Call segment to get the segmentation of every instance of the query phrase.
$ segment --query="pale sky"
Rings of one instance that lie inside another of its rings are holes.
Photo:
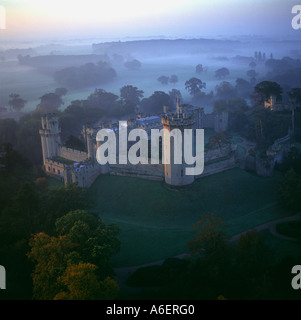
[[[0,5],[6,9],[6,30],[0,30],[1,39],[15,38],[20,39],[74,37],[94,37],[107,38],[133,36],[157,36],[161,35],[173,37],[189,36],[196,37],[211,37],[221,35],[225,36],[254,34],[259,35],[278,35],[293,34],[301,37],[301,30],[292,30],[291,23],[293,16],[291,12],[293,5],[301,3],[294,0],[146,0],[53,0],[0,0]]]

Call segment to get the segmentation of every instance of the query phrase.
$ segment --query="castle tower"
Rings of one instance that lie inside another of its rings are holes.
[[[87,128],[86,130],[87,146],[88,156],[92,161],[96,161],[96,145],[95,143],[96,139],[94,137],[94,132],[93,128]]]
[[[61,132],[59,127],[58,118],[56,114],[48,114],[41,117],[42,129],[39,130],[39,132],[41,137],[42,149],[43,159],[43,163],[45,166],[45,161],[52,158],[60,155],[60,147],[61,143],[60,136],[60,132]]]
[[[165,182],[170,185],[177,186],[182,186],[187,185],[193,183],[194,179],[194,175],[186,175],[185,172],[187,165],[184,160],[184,129],[193,129],[195,121],[193,115],[186,115],[181,113],[181,109],[177,102],[177,110],[176,114],[168,115],[164,115],[161,120],[164,129],[166,129],[170,133],[165,135],[165,130],[163,134],[163,142],[164,150],[163,155],[166,160],[166,144],[168,143],[167,139],[170,139],[170,156],[170,163],[169,164],[164,161],[164,170]],[[182,136],[182,145],[180,146],[182,149],[182,164],[175,164],[174,154],[175,146],[175,139],[171,139],[170,138],[173,129],[180,129]],[[194,142],[193,140],[193,145],[195,145]],[[194,133],[192,136],[194,137]]]
[[[214,129],[218,134],[218,132],[227,131],[228,127],[228,112],[222,112],[217,114],[216,113],[214,120]]]

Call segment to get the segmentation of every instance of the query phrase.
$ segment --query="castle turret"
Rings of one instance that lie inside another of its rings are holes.
[[[187,185],[193,183],[194,179],[194,175],[186,175],[185,173],[187,166],[184,160],[184,139],[182,138],[180,141],[174,138],[172,143],[170,138],[174,129],[179,129],[183,137],[184,135],[184,129],[193,129],[195,121],[193,115],[186,115],[183,113],[181,113],[181,109],[177,102],[177,110],[176,114],[168,115],[164,115],[161,120],[163,125],[164,130],[163,137],[164,153],[163,151],[164,163],[164,170],[165,182],[170,185],[176,186],[180,186]],[[182,158],[181,164],[176,164],[175,157],[175,147],[182,148],[181,152]],[[170,155],[167,154],[168,150],[167,145],[171,146],[170,147]],[[170,163],[166,163],[168,158],[170,159]],[[191,136],[194,137],[194,134]],[[177,146],[174,144],[177,143]]]
[[[93,162],[96,161],[96,148],[95,150],[96,145],[95,142],[96,138],[94,136],[94,132],[93,128],[87,128],[86,130],[87,146],[88,156]]]
[[[52,158],[60,155],[60,145],[61,147],[60,132],[61,132],[59,127],[58,118],[56,114],[48,114],[41,117],[42,127],[39,131],[41,138],[43,158],[43,164],[45,165],[46,158],[47,159],[52,159]]]
[[[215,132],[218,132],[227,131],[228,127],[228,112],[221,112],[216,114],[214,120],[214,128]]]

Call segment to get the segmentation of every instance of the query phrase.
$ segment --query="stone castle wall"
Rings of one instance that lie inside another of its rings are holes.
[[[49,175],[54,177],[61,181],[64,181],[64,164],[61,163],[50,159],[46,159],[44,164],[46,173]]]
[[[138,177],[142,177],[146,179],[155,180],[163,180],[164,174],[164,169],[163,164],[152,164],[144,165],[140,164],[134,165],[130,164],[122,165],[117,164],[115,165],[110,165],[110,174],[112,175],[127,176]]]
[[[87,158],[88,160],[88,153],[86,152],[81,151],[65,147],[61,147],[60,150],[60,156],[63,158],[71,160],[77,162],[81,162],[86,160]]]
[[[82,164],[76,165],[71,165],[65,166],[65,184],[71,183],[75,183],[80,187],[90,187],[96,179],[100,174],[104,174],[108,172],[107,166],[102,166],[97,163],[86,163]]]
[[[231,145],[224,147],[205,151],[204,161],[205,160],[204,170],[202,174],[196,177],[197,178],[208,175],[213,174],[236,167],[237,166],[236,159],[236,153],[235,149]],[[157,180],[164,181],[164,164],[150,164],[144,165],[140,164],[134,165],[130,164],[124,165],[115,164],[117,165],[110,165],[110,174],[113,175],[126,176],[139,177],[152,180]]]

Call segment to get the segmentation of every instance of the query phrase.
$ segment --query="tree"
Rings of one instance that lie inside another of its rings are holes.
[[[265,101],[270,98],[271,95],[276,96],[277,100],[282,98],[282,89],[280,85],[278,83],[270,81],[262,81],[256,85],[254,89],[255,97],[255,102],[257,105],[261,104]]]
[[[170,76],[169,81],[170,83],[174,84],[178,82],[178,78],[176,74],[175,76],[174,74]]]
[[[233,98],[235,95],[235,89],[232,85],[232,84],[226,81],[224,81],[215,87],[216,93],[219,98],[224,99]]]
[[[63,275],[58,278],[58,281],[63,285],[64,289],[57,294],[54,298],[54,300],[93,300],[97,299],[104,300],[104,299],[108,300],[117,299],[119,292],[119,287],[115,280],[109,277],[106,278],[101,282],[95,272],[98,267],[90,263],[80,263],[76,265],[74,264],[69,265],[66,269]]]
[[[41,109],[47,112],[51,112],[56,111],[63,105],[63,101],[60,96],[54,93],[47,93],[40,97],[40,104],[38,104],[37,109]]]
[[[90,106],[93,107],[99,108],[103,110],[107,113],[112,109],[118,105],[118,96],[110,92],[108,92],[102,89],[95,89],[95,90],[87,99]]]
[[[18,133],[19,125],[17,121],[11,118],[8,118],[4,119],[0,119],[0,143],[9,143],[13,145],[14,146],[16,146],[18,137]]]
[[[301,88],[292,88],[288,93],[289,97],[292,103],[293,102],[295,104],[300,106],[301,104]]]
[[[32,184],[26,182],[21,184],[20,188],[17,191],[15,196],[11,199],[11,203],[3,210],[1,217],[1,234],[6,234],[7,238],[21,238],[23,237],[28,239],[31,234],[36,231],[38,227],[42,224],[41,209],[40,211],[39,199],[36,190]]]
[[[65,88],[56,88],[55,90],[55,94],[56,94],[61,97],[67,94],[68,90]]]
[[[100,218],[95,214],[80,210],[71,211],[56,221],[56,236],[50,236],[44,233],[34,234],[29,243],[31,249],[28,254],[29,259],[35,263],[34,271],[32,275],[33,279],[34,299],[74,298],[79,298],[79,295],[83,298],[90,294],[95,294],[95,287],[92,286],[88,292],[84,281],[90,281],[98,279],[95,284],[97,289],[99,281],[107,282],[106,278],[113,274],[113,270],[110,264],[110,258],[120,250],[120,242],[116,237],[119,232],[119,228],[115,225],[110,225],[106,226]],[[62,292],[62,284],[65,284],[67,290]]]
[[[257,67],[255,66],[257,66],[255,61],[251,61],[253,62],[250,62],[249,67],[253,69]]]
[[[81,188],[74,184],[67,184],[69,185],[49,190],[44,200],[45,215],[47,216],[48,224],[47,231],[53,233],[54,231],[54,224],[56,220],[64,215],[70,211],[79,209],[83,209],[89,207],[89,204],[86,199],[87,191]]]
[[[298,175],[294,169],[289,169],[280,181],[278,185],[277,192],[277,199],[280,205],[284,208],[292,211],[296,211],[301,209],[300,201],[301,193],[301,180],[300,175]]]
[[[33,117],[28,118],[24,117],[19,121],[18,139],[16,148],[20,152],[34,164],[40,164],[42,161],[42,154],[41,139],[39,134],[39,130],[41,126],[41,122],[40,117],[37,119]]]
[[[187,244],[188,248],[192,254],[200,254],[204,252],[207,255],[216,254],[214,253],[219,252],[225,248],[226,244],[226,238],[227,240],[225,229],[225,224],[221,219],[216,217],[214,213],[206,214],[203,219],[198,221],[194,226],[194,230],[196,233],[196,237]]]
[[[125,85],[127,86],[123,86],[120,90],[120,96],[122,100],[126,103],[130,103],[136,105],[138,105],[140,101],[143,96],[144,92],[142,90],[138,90],[138,88],[131,85]]]
[[[256,279],[260,278],[260,280],[266,275],[270,268],[271,262],[271,252],[262,239],[259,234],[255,231],[249,231],[239,237],[237,245],[237,253],[236,251],[238,265],[241,271],[244,276],[243,278],[253,281]]]
[[[75,246],[75,250],[69,253],[68,256],[69,262],[75,263],[84,262],[89,262],[96,265],[98,268],[97,273],[103,280],[107,275],[112,276],[114,272],[110,264],[110,258],[120,251],[120,241],[116,238],[120,231],[119,227],[114,224],[105,225],[103,221],[95,214],[89,213],[83,210],[74,210],[56,220],[55,227],[56,225],[56,233],[60,236],[66,236]]]
[[[203,73],[204,69],[202,64],[198,64],[195,69],[196,73],[199,74]]]
[[[247,76],[252,79],[252,78],[256,78],[258,74],[255,70],[252,69],[247,71]]]
[[[157,79],[160,83],[164,85],[168,84],[169,78],[170,77],[166,76],[163,75],[161,76]]]
[[[245,98],[250,96],[253,90],[253,88],[251,84],[246,80],[241,78],[237,78],[236,81],[235,87],[236,93],[236,95],[240,97]]]
[[[221,68],[215,71],[215,77],[219,79],[225,78],[226,77],[230,75],[230,73],[229,69],[228,69],[224,67],[222,68]]]
[[[227,101],[228,103],[228,111],[232,113],[236,113],[237,114],[242,113],[248,110],[248,105],[245,99],[241,98],[232,98]]]
[[[185,82],[185,89],[191,94],[189,95],[195,96],[199,93],[201,93],[201,90],[204,88],[206,88],[206,83],[201,80],[197,78],[194,77]]]
[[[170,103],[170,96],[166,93],[162,91],[156,91],[148,98],[143,99],[140,104],[141,112],[143,112],[147,114],[162,113],[163,109],[163,106],[168,106]]]
[[[178,98],[181,104],[182,98],[182,96],[180,91],[176,89],[172,89],[172,91],[169,91],[170,101],[170,102],[173,108],[174,107],[176,106],[176,102]]]
[[[30,252],[27,254],[29,259],[35,263],[35,267],[32,274],[33,284],[33,299],[52,300],[60,290],[60,284],[57,279],[63,274],[67,266],[66,255],[73,247],[71,242],[66,236],[62,237],[52,237],[44,233],[37,233],[31,238],[29,245],[31,248]]]
[[[139,70],[141,67],[141,62],[136,59],[135,59],[128,61],[124,63],[124,66],[129,69],[132,70]]]
[[[215,100],[214,102],[214,106],[213,111],[216,113],[225,112],[223,111],[228,111],[228,103],[225,99],[221,99],[219,100]]]
[[[69,148],[78,150],[82,151],[86,151],[86,148],[84,143],[79,138],[72,135],[70,135],[65,143],[65,146]]]
[[[11,109],[16,112],[20,112],[24,107],[27,101],[21,98],[20,97],[18,94],[13,93],[9,95],[10,99],[8,103],[10,108]]]
[[[91,63],[87,63],[78,67],[68,67],[58,71],[54,72],[54,78],[56,82],[63,86],[69,87],[74,89],[81,88],[89,87],[107,83],[115,79],[116,75],[116,71],[112,68],[105,62],[100,62],[97,64]]]

